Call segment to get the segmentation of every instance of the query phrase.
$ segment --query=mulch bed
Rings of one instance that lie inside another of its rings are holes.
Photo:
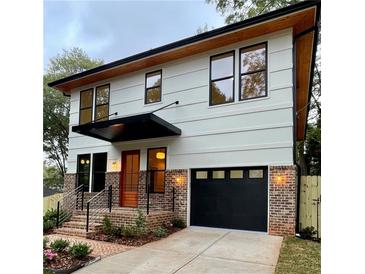
[[[116,237],[112,235],[106,235],[102,233],[91,235],[88,238],[93,240],[109,242],[115,243],[128,246],[141,246],[150,242],[156,241],[161,239],[160,237],[156,237],[152,232],[149,232],[149,233],[143,236],[139,237],[127,237],[123,236],[119,237]],[[181,228],[172,227],[167,229],[166,237],[176,232],[181,230]]]
[[[43,268],[47,269],[58,270],[63,270],[72,269],[76,267],[84,264],[90,261],[95,259],[95,257],[89,256],[86,257],[82,259],[77,259],[72,257],[66,252],[57,252],[57,256],[50,261],[45,261],[43,264]]]

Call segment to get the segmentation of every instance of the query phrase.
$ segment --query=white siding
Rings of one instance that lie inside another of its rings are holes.
[[[146,169],[146,152],[149,147],[167,146],[167,169],[207,167],[242,166],[276,164],[291,165],[293,154],[293,129],[292,66],[292,31],[288,29],[280,32],[235,44],[212,51],[167,63],[160,66],[118,77],[82,87],[72,92],[71,99],[68,172],[75,172],[77,155],[85,153],[108,152],[108,168],[110,172],[112,161],[118,161],[120,166],[121,150],[141,149],[141,170]],[[180,104],[160,111],[155,114],[181,128],[182,136],[114,143],[112,144],[93,138],[84,136],[71,132],[71,127],[78,124],[79,114],[79,91],[104,83],[110,83],[111,92],[110,101],[110,113],[117,111],[119,116],[124,116],[151,111],[164,105],[179,100]],[[268,42],[268,97],[238,102],[239,88],[239,48],[264,41]],[[235,102],[217,106],[209,106],[209,56],[235,49]],[[162,67],[162,102],[148,105],[144,105],[144,89],[145,73]]]

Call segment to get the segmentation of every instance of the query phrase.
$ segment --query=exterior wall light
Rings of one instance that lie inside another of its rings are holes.
[[[163,152],[157,152],[156,154],[156,158],[159,159],[165,159],[165,153]]]
[[[277,175],[276,178],[276,182],[278,185],[282,185],[285,184],[285,181],[283,176],[281,175]]]
[[[118,162],[117,161],[113,161],[112,164],[112,170],[114,171],[118,171]]]
[[[184,185],[184,177],[182,176],[177,176],[176,175],[175,180],[177,186],[181,186]]]

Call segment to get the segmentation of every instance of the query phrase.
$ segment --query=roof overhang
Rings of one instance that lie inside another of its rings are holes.
[[[181,135],[181,130],[168,122],[152,113],[145,113],[136,115],[124,117],[103,121],[89,123],[72,127],[72,131],[84,135],[110,142],[128,141],[161,137]]]
[[[300,110],[307,105],[310,97],[311,82],[312,82],[316,40],[316,31],[311,32],[307,32],[317,26],[317,22],[319,19],[320,1],[304,1],[297,4],[258,16],[233,24],[191,37],[144,52],[107,64],[92,69],[49,83],[49,86],[68,94],[74,89],[89,84],[143,69],[204,52],[242,41],[285,29],[292,28],[294,37],[306,33],[298,38],[295,44],[296,58],[295,62],[296,70],[295,78],[297,87],[296,92],[296,109]],[[297,114],[296,133],[297,140],[302,140],[305,135],[308,109]]]

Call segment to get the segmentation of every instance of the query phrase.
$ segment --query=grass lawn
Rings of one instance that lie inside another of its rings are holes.
[[[301,273],[320,273],[320,243],[314,242],[315,241],[304,240],[294,237],[286,237],[283,241],[278,262],[276,269],[276,274]]]

